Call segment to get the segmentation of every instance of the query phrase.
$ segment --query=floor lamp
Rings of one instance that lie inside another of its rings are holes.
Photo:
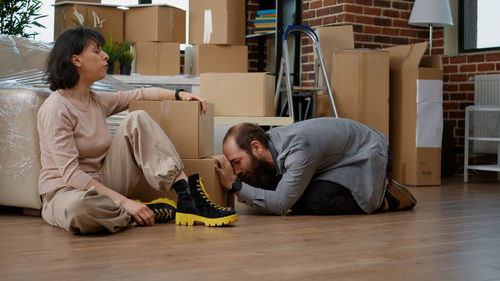
[[[409,24],[417,26],[422,26],[429,27],[429,55],[433,55],[432,54],[433,27],[439,27],[452,26],[453,24],[450,8],[449,0],[416,0],[413,7],[409,20]]]

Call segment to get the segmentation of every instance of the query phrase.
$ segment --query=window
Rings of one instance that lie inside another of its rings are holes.
[[[500,25],[500,19],[499,15],[500,7],[500,1],[496,0],[460,0],[460,23],[459,27],[460,37],[460,52],[468,52],[490,50],[500,50],[500,37],[498,29]]]

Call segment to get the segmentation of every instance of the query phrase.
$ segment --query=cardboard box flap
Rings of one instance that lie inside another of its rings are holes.
[[[410,45],[404,45],[393,47],[385,49],[388,50],[390,55],[390,70],[399,69],[416,69],[419,65],[422,58],[427,48],[428,43],[426,41],[424,42],[418,43]]]
[[[434,55],[435,56],[429,56],[423,57],[419,65],[420,68],[436,68],[441,69],[443,68],[442,63],[442,58],[439,54],[438,56]]]
[[[326,26],[320,27],[315,30],[318,36],[320,43],[321,48],[323,53],[329,53],[335,50],[340,49],[346,48],[350,49],[354,48],[353,25],[340,25],[338,26]]]
[[[330,79],[333,67],[332,55],[335,50],[342,49],[354,49],[354,44],[353,25],[335,25],[333,26],[325,26],[319,27],[315,30],[318,37],[327,76]],[[319,74],[318,79],[318,85],[324,85],[323,76]],[[331,87],[333,85],[332,81],[329,81]]]
[[[130,8],[134,8],[151,7],[166,7],[179,9],[176,7],[171,5],[165,4],[155,3],[157,4],[142,4],[128,5],[125,7]]]
[[[72,1],[64,1],[60,2],[57,2],[51,5],[55,7],[65,5],[89,5],[93,6],[110,7],[117,7],[121,5],[109,4],[107,4],[95,2]]]

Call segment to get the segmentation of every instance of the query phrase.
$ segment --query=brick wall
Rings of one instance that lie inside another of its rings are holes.
[[[314,27],[336,24],[353,24],[355,48],[382,48],[396,45],[416,43],[428,40],[428,28],[409,26],[408,21],[415,0],[302,0],[302,24]],[[500,52],[484,52],[480,53],[472,53],[451,57],[443,56],[444,78],[443,100],[444,120],[452,120],[454,128],[453,133],[453,151],[456,162],[459,166],[463,166],[464,123],[465,113],[464,108],[474,102],[474,84],[472,80],[475,75],[480,74],[500,73]],[[313,59],[311,42],[307,39],[302,39],[302,64],[301,68],[302,72],[301,80],[303,84],[309,85],[313,84]],[[443,28],[435,28],[433,36],[433,54],[443,54],[444,37]]]
[[[454,145],[453,150],[457,161],[461,168],[463,165],[463,156],[465,117],[465,107],[474,103],[474,83],[473,79],[475,75],[482,74],[487,74],[500,73],[500,52],[483,52],[481,53],[472,53],[464,55],[443,58],[444,75],[443,76],[444,85],[443,94],[443,100],[444,120],[454,120]],[[491,164],[491,159],[487,158],[485,159]],[[482,159],[477,159],[480,163]]]
[[[249,52],[248,59],[249,67],[249,71],[253,72],[257,71],[258,59],[258,39],[254,38],[250,38],[252,39],[247,39],[246,43],[248,47]],[[246,34],[253,34],[253,26],[254,26],[253,22],[256,16],[259,9],[259,0],[247,0],[247,21]],[[265,44],[267,40],[264,40]]]

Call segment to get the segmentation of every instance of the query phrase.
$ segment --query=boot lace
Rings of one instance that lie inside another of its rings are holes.
[[[153,211],[154,214],[156,219],[161,219],[159,220],[166,219],[172,219],[173,217],[170,211],[163,209],[159,209],[155,208]]]
[[[198,190],[199,190],[203,198],[211,205],[218,209],[227,210],[231,210],[231,208],[229,207],[224,207],[219,205],[211,200],[210,197],[206,191],[204,185],[203,178],[199,177],[201,178],[198,178],[197,183]]]

